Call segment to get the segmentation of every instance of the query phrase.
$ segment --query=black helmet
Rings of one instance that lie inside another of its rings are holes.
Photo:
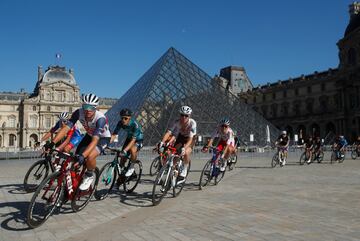
[[[122,109],[120,112],[120,116],[132,116],[132,111],[130,109],[124,108],[126,109]]]

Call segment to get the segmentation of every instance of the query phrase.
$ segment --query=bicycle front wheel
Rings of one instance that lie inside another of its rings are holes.
[[[102,200],[106,198],[108,196],[112,189],[114,185],[117,175],[117,171],[116,166],[112,165],[112,162],[108,162],[101,168],[98,181],[94,195],[97,200]]]
[[[134,164],[134,169],[135,169],[132,175],[128,177],[127,176],[123,185],[124,190],[126,193],[130,193],[134,191],[138,184],[141,178],[142,172],[142,165],[141,161],[137,160],[136,160]]]
[[[228,165],[228,169],[229,171],[233,170],[237,162],[237,156],[236,154],[232,154],[230,157],[230,159]]]
[[[299,162],[300,165],[304,165],[304,164],[306,161],[306,152],[305,152],[303,153],[302,153],[300,157]]]
[[[278,153],[276,153],[273,157],[271,162],[271,166],[272,168],[276,167],[277,163],[279,162],[278,157]]]
[[[171,171],[170,167],[166,165],[161,168],[154,182],[152,193],[152,201],[154,206],[158,205],[166,194],[170,188],[171,184]]]
[[[77,212],[83,209],[88,204],[96,189],[96,186],[98,182],[99,178],[99,169],[96,167],[94,171],[95,179],[88,189],[86,190],[80,190],[80,185],[78,185],[77,189],[73,198],[71,202],[72,211]]]
[[[161,167],[161,159],[159,155],[158,157],[154,158],[150,166],[150,171],[149,169],[150,176],[152,176],[156,175],[159,171]]]
[[[212,177],[212,173],[211,162],[213,160],[208,160],[210,161],[207,161],[204,167],[200,176],[199,184],[199,188],[200,190],[204,187],[211,181]]]
[[[60,178],[61,172],[55,172],[50,175],[39,185],[34,194],[31,200],[27,213],[27,223],[30,228],[35,228],[43,224],[50,216],[53,213],[57,206],[61,202],[60,198],[63,196],[61,195],[64,191],[64,188],[62,178]]]
[[[224,171],[220,171],[218,174],[217,176],[216,174],[214,181],[216,186],[221,180],[222,180],[225,174],[226,170],[226,169]]]
[[[322,151],[318,154],[317,158],[317,162],[320,163],[323,161],[324,156],[324,152]]]
[[[27,192],[31,192],[35,191],[41,182],[48,176],[49,170],[50,169],[48,161],[45,159],[36,162],[30,167],[25,176],[23,182],[25,191]]]

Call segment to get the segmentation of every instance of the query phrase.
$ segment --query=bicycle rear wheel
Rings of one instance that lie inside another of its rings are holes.
[[[81,210],[88,204],[96,189],[96,186],[98,182],[99,176],[99,169],[96,167],[94,171],[95,179],[94,181],[87,190],[80,190],[80,185],[78,185],[77,189],[73,198],[71,202],[72,211],[77,212]]]
[[[237,156],[236,154],[232,154],[230,157],[228,165],[228,169],[229,171],[233,170],[237,162]]]
[[[149,169],[150,176],[153,176],[157,174],[161,168],[161,160],[159,155],[158,157],[154,158],[150,166],[150,171]]]
[[[345,152],[341,152],[340,154],[340,158],[338,160],[339,163],[342,163],[345,159]]]
[[[199,188],[200,190],[204,187],[211,181],[212,177],[211,172],[212,174],[212,167],[211,163],[213,161],[210,159],[211,160],[207,161],[204,167],[200,176],[199,184]]]
[[[337,157],[335,152],[333,151],[331,155],[330,162],[332,164],[336,161]]]
[[[134,168],[135,170],[131,176],[130,177],[126,177],[124,184],[123,182],[123,187],[125,192],[130,193],[134,191],[138,184],[141,178],[142,172],[142,165],[141,161],[137,160],[136,160],[134,164]]]
[[[352,150],[351,153],[351,158],[355,160],[357,157],[357,151],[356,150]]]
[[[170,188],[171,184],[171,171],[170,167],[166,165],[167,166],[163,166],[157,175],[157,176],[154,182],[152,193],[152,201],[154,206],[159,204],[163,198],[167,193]]]
[[[61,198],[64,191],[63,179],[60,178],[61,172],[55,172],[45,178],[45,180],[39,185],[34,194],[30,202],[29,207],[27,213],[27,219],[26,221],[29,227],[35,228],[43,224],[50,216],[54,211],[59,203],[61,202],[60,198]]]
[[[318,158],[316,158],[318,163],[321,163],[323,160],[324,156],[324,152],[322,151],[320,151],[320,152],[317,157]]]
[[[305,152],[303,153],[302,153],[300,157],[299,162],[300,165],[304,165],[304,164],[306,161],[306,152]]]
[[[31,192],[35,191],[41,182],[48,176],[49,170],[50,169],[48,161],[45,159],[43,159],[36,162],[30,167],[25,176],[23,182],[25,191],[27,192]]]
[[[114,185],[117,175],[117,171],[116,166],[112,166],[112,162],[108,162],[101,168],[98,181],[94,195],[94,197],[98,200],[102,200],[106,198],[108,196],[112,189]]]

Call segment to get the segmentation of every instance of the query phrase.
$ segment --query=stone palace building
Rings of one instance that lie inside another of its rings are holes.
[[[243,68],[234,66],[230,66],[222,69],[219,76],[215,76],[221,84],[229,90],[240,97],[279,129],[284,129],[288,131],[292,137],[301,133],[303,137],[315,134],[331,141],[336,134],[344,134],[348,140],[354,140],[357,135],[360,135],[360,3],[355,2],[349,6],[350,20],[343,37],[337,42],[339,59],[339,64],[337,68],[327,70],[313,73],[272,83],[268,83],[262,86],[253,87]]]
[[[71,113],[81,106],[81,98],[80,89],[75,80],[73,69],[67,71],[65,67],[55,66],[51,66],[44,72],[41,66],[39,66],[37,82],[32,94],[21,91],[17,93],[5,92],[0,92],[0,150],[5,151],[11,149],[26,148],[30,148],[57,122],[59,113],[66,111]],[[100,98],[99,110],[105,113],[116,101],[116,99],[106,98]]]

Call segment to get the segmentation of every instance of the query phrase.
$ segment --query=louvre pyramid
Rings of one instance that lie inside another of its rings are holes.
[[[230,117],[232,129],[237,131],[238,135],[243,142],[249,142],[250,133],[254,135],[254,145],[265,145],[267,141],[267,126],[269,126],[271,141],[275,138],[278,133],[277,129],[249,106],[222,87],[207,74],[175,49],[171,47],[106,113],[109,120],[110,128],[113,131],[119,119],[119,113],[122,108],[130,108],[134,113],[136,118],[143,127],[144,135],[144,145],[155,145],[161,138],[167,129],[179,116],[178,111],[181,105],[189,105],[193,110],[192,118],[197,122],[197,133],[203,137],[210,136],[221,117],[226,116]]]

